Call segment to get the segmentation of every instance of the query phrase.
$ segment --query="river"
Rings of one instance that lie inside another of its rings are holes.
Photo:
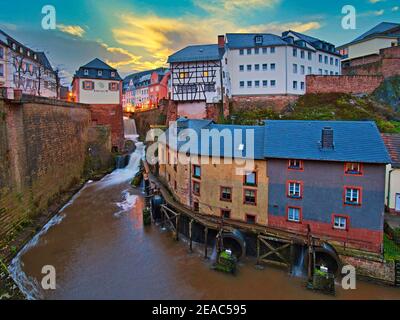
[[[131,187],[129,183],[137,170],[145,149],[139,142],[127,168],[117,170],[97,182],[88,182],[83,188],[19,253],[10,265],[10,271],[21,289],[29,299],[332,299],[332,297],[306,290],[304,279],[290,276],[284,271],[267,266],[263,271],[255,268],[255,260],[248,258],[240,264],[237,276],[219,273],[210,269],[210,261],[204,260],[201,248],[193,253],[189,253],[187,244],[183,241],[177,242],[173,240],[171,234],[155,226],[142,228],[142,211],[144,200],[142,191]],[[400,299],[400,289],[358,281],[356,290],[344,291],[338,285],[336,299]],[[43,275],[41,271],[44,265],[54,266],[56,271],[56,290],[42,290],[40,284]]]

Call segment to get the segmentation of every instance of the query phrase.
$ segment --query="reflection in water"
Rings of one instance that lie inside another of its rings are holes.
[[[28,298],[57,299],[324,299],[329,297],[306,290],[302,279],[290,277],[286,272],[269,267],[262,271],[254,268],[255,261],[249,258],[240,264],[237,276],[228,275],[210,270],[210,262],[202,259],[201,246],[198,253],[189,254],[187,243],[173,241],[169,232],[164,232],[155,226],[144,229],[142,225],[142,212],[144,201],[142,191],[129,187],[129,182],[138,169],[140,159],[144,151],[143,145],[139,144],[127,168],[116,170],[101,181],[87,184],[74,198],[20,253],[12,262],[10,268],[15,279]],[[398,289],[377,286],[367,283],[358,282],[356,291],[344,291],[338,288],[338,298],[348,299],[389,298],[400,298],[400,293]],[[39,284],[43,276],[40,271],[44,265],[54,265],[57,273],[57,289],[52,291],[41,291]]]

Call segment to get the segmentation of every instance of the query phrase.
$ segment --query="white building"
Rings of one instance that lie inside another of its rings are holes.
[[[380,50],[386,48],[394,46],[398,46],[400,42],[400,24],[396,23],[382,22],[373,28],[369,30],[349,43],[346,44],[339,47],[338,48],[344,56],[343,62],[348,62],[354,59],[375,55],[379,55]]]
[[[72,84],[73,88],[73,93],[76,102],[97,105],[118,105],[122,104],[122,79],[119,75],[116,69],[111,67],[102,61],[96,58],[87,64],[79,68],[79,70],[75,73]]]
[[[222,70],[221,63],[224,50],[224,45],[222,42],[222,46],[218,44],[189,46],[177,52],[169,57],[168,62],[170,63],[171,77],[171,99],[177,103],[178,111],[178,115],[193,118],[206,118],[206,108],[207,104],[214,104],[222,101]]]
[[[307,74],[328,75],[337,75],[341,74],[340,54],[336,51],[335,46],[327,42],[292,31],[286,31],[280,36],[272,34],[227,34],[225,42],[225,53],[223,59],[223,70],[225,91],[228,97],[241,96],[284,95],[300,95],[305,93],[305,78]]]
[[[0,30],[0,87],[19,89],[25,94],[54,98],[58,96],[57,91],[59,86],[57,76],[46,56],[43,52],[37,52],[23,45],[7,34]]]

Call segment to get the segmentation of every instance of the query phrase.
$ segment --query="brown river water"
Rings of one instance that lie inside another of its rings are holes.
[[[143,194],[141,190],[131,188],[129,182],[137,171],[139,162],[143,152],[143,146],[139,144],[127,168],[117,170],[100,181],[89,183],[68,203],[18,255],[11,263],[10,268],[14,279],[28,298],[33,299],[335,299],[400,299],[400,289],[358,281],[356,290],[346,291],[337,286],[337,297],[331,297],[305,289],[305,279],[293,277],[282,270],[267,266],[262,270],[255,268],[255,262],[251,257],[241,262],[236,277],[210,270],[211,262],[203,258],[201,246],[193,253],[189,253],[187,243],[173,240],[170,232],[161,230],[158,226],[143,228],[142,223]],[[41,271],[44,265],[53,265],[56,271],[56,290],[42,290],[40,284],[43,275]]]

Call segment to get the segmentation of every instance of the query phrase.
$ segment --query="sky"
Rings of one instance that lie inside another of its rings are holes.
[[[234,32],[262,32],[278,34],[289,29],[304,33],[338,45],[343,44],[350,41],[382,21],[395,22],[400,23],[400,0],[204,0],[54,0],[0,0],[0,28],[20,42],[35,50],[44,51],[54,67],[62,70],[63,83],[68,84],[77,68],[97,57],[117,68],[122,76],[166,65],[168,56],[178,50],[190,44],[205,44],[216,43],[218,34]],[[346,5],[352,5],[356,10],[356,30],[346,30],[341,27],[342,9]],[[53,5],[56,10],[56,30],[46,30],[42,29],[42,8],[46,5]]]

